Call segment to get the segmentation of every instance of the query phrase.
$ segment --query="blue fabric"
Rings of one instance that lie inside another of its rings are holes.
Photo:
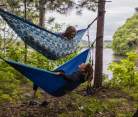
[[[59,76],[57,75],[53,72],[48,71],[41,69],[31,67],[27,65],[12,61],[6,61],[7,63],[13,67],[18,71],[28,78],[29,79],[35,84],[39,87],[41,88],[50,94],[54,96],[62,96],[68,92],[68,91],[72,91],[75,88],[80,85],[81,82],[79,81],[71,82],[67,81],[62,77],[64,76]],[[72,73],[78,69],[78,65],[82,64],[80,63],[85,63],[89,57],[89,53],[90,49],[88,49],[81,53],[77,56],[61,66],[56,69],[57,70],[62,70],[64,71],[66,75]]]
[[[64,57],[74,52],[77,48],[77,46],[85,32],[86,32],[87,28],[85,29],[79,30],[76,35],[72,40],[68,40],[66,39],[62,36],[56,33],[51,32],[36,25],[28,21],[23,19],[23,18],[16,16],[1,9],[0,10],[0,14],[2,17],[7,23],[17,34],[22,40],[34,49],[41,53],[48,58],[54,60],[59,58]]]

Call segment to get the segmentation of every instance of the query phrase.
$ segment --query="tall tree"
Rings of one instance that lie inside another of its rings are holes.
[[[96,42],[96,53],[95,58],[96,56],[95,61],[95,67],[94,82],[94,87],[97,88],[101,87],[102,85],[102,80],[103,64],[103,42],[104,28],[104,24],[105,8],[105,0],[99,0],[98,3],[98,14],[97,27]]]
[[[45,7],[46,1],[44,0],[40,0],[39,3],[39,25],[42,27],[44,27],[45,17],[46,10]]]
[[[24,0],[24,17],[26,20],[27,16],[27,2],[28,1]],[[27,48],[27,44],[25,43],[24,42],[25,46],[25,50],[24,59],[25,64],[27,61],[27,52],[28,52]]]

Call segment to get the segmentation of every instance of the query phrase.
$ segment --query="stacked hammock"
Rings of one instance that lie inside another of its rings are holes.
[[[54,60],[59,58],[64,57],[74,52],[77,48],[77,46],[84,34],[88,28],[88,26],[86,29],[78,30],[76,35],[73,39],[69,40],[65,39],[64,37],[57,33],[52,33],[54,32],[49,31],[38,26],[20,17],[14,15],[1,9],[0,10],[0,14],[2,17],[7,23],[15,32],[23,41],[37,51],[41,53],[48,58]]]
[[[35,84],[39,87],[43,89],[45,91],[52,95],[57,97],[65,95],[67,92],[71,91],[76,88],[76,87],[80,85],[81,82],[79,80],[74,82],[71,82],[64,79],[63,76],[56,75],[54,72],[47,71],[43,69],[35,68],[29,66],[24,64],[19,63],[14,61],[6,60],[2,58],[2,59],[10,65],[29,79]],[[82,63],[88,62],[87,61],[89,57],[90,49],[87,49],[69,61],[62,65],[56,69],[54,70],[61,70],[65,72],[65,75],[71,74],[78,69],[78,65],[80,65]]]

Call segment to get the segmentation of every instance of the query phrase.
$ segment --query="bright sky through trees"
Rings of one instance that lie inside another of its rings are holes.
[[[106,11],[105,28],[105,40],[111,40],[114,33],[117,29],[119,27],[124,23],[126,19],[132,16],[135,12],[135,8],[138,7],[138,0],[112,0],[112,2],[106,3]],[[54,12],[52,13],[47,12],[47,15],[50,16],[56,17],[56,22],[60,23],[64,23],[68,25],[77,25],[78,28],[85,28],[92,20],[96,15],[98,13],[96,12],[89,11],[85,9],[83,10],[83,14],[79,16],[78,14],[77,16],[75,10],[71,12],[67,15],[61,15]],[[94,30],[96,29],[93,29],[92,31],[93,35],[95,31]]]

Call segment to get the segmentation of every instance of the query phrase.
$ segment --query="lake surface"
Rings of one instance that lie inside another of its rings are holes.
[[[112,77],[112,72],[108,70],[108,67],[110,64],[111,63],[117,58],[113,56],[113,50],[109,48],[105,48],[103,51],[103,73],[107,75],[108,75],[109,79],[113,78]],[[95,64],[95,49],[93,52],[93,56],[94,62]],[[120,58],[119,56],[118,58]]]
[[[103,53],[103,74],[107,75],[110,80],[112,77],[112,72],[108,70],[109,65],[114,61],[115,62],[119,62],[122,58],[123,60],[124,56],[114,56],[113,54],[113,50],[110,48],[104,48]],[[95,64],[95,48],[93,51],[93,56],[94,62]]]

